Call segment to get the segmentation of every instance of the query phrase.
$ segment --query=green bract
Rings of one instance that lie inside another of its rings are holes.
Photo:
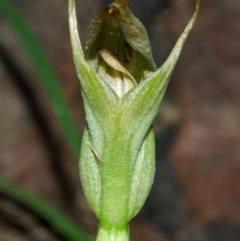
[[[93,19],[89,28],[85,54],[82,49],[78,34],[75,6],[75,0],[69,0],[69,17],[71,40],[76,70],[81,83],[81,90],[84,102],[87,124],[82,138],[80,160],[80,174],[85,195],[91,208],[100,221],[97,241],[118,241],[129,240],[128,229],[128,223],[138,212],[144,203],[152,184],[155,170],[154,134],[152,128],[152,122],[157,113],[172,73],[178,59],[184,43],[194,23],[199,7],[199,0],[197,2],[194,14],[165,63],[157,71],[153,59],[147,34],[141,23],[133,16],[126,0],[117,0],[101,10]]]

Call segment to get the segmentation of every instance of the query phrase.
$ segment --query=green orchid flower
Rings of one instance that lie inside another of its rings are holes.
[[[155,152],[154,135],[152,125],[153,120],[157,113],[169,81],[182,49],[184,43],[195,21],[201,0],[197,0],[195,12],[164,64],[158,70],[153,61],[149,39],[145,29],[138,19],[131,12],[128,0],[116,0],[98,12],[92,21],[89,28],[85,51],[83,51],[78,33],[76,15],[75,0],[69,0],[69,19],[71,40],[75,65],[81,85],[81,90],[83,98],[87,124],[82,139],[79,167],[82,184],[86,198],[92,210],[99,220],[98,241],[125,241],[129,239],[128,223],[139,211],[144,203],[152,185],[155,169]]]

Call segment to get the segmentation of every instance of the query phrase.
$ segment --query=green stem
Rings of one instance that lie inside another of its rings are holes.
[[[95,241],[128,241],[130,240],[129,235],[129,230],[128,226],[124,229],[119,230],[119,229],[112,228],[108,229],[100,226],[98,231],[97,240]]]

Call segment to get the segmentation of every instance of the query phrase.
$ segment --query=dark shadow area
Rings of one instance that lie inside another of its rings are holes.
[[[156,223],[158,227],[164,230],[169,234],[174,236],[178,230],[182,228],[181,221],[182,223],[183,209],[183,198],[173,170],[168,159],[167,155],[170,146],[175,136],[177,129],[176,125],[168,125],[162,132],[156,136],[156,174],[152,188],[145,204],[142,211],[142,215],[146,218]]]
[[[56,180],[56,185],[57,185],[63,201],[68,204],[73,202],[74,194],[73,186],[68,177],[63,167],[62,162],[61,143],[58,141],[50,127],[45,117],[45,113],[40,104],[39,104],[33,89],[32,89],[22,71],[12,57],[8,53],[4,48],[4,47],[0,45],[0,57],[4,66],[6,71],[10,77],[14,86],[19,92],[22,98],[22,100],[25,104],[28,110],[29,114],[34,121],[37,129],[42,139],[42,143],[45,148],[47,153],[49,156],[49,164]]]
[[[43,219],[33,210],[27,206],[7,194],[0,192],[0,223],[4,223],[4,226],[9,229],[15,234],[28,240],[37,241],[47,240],[56,241],[68,241],[57,232],[50,224]]]

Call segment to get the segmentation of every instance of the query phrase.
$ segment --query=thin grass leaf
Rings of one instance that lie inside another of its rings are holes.
[[[0,176],[0,190],[18,200],[28,206],[42,217],[60,234],[65,238],[70,241],[77,241],[75,240],[84,241],[90,241],[92,240],[85,230],[79,227],[79,225],[72,221],[67,217],[48,203],[36,195],[28,191],[14,183],[9,181],[6,179]]]
[[[40,45],[24,19],[18,11],[10,1],[6,0],[1,0],[0,5],[0,9],[7,19],[11,24],[21,40],[35,68],[40,80],[46,91],[48,95],[65,136],[68,141],[73,152],[77,159],[79,155],[79,148],[80,144],[78,132],[75,124],[68,108],[64,97],[61,91],[58,80],[53,70],[49,61]]]

